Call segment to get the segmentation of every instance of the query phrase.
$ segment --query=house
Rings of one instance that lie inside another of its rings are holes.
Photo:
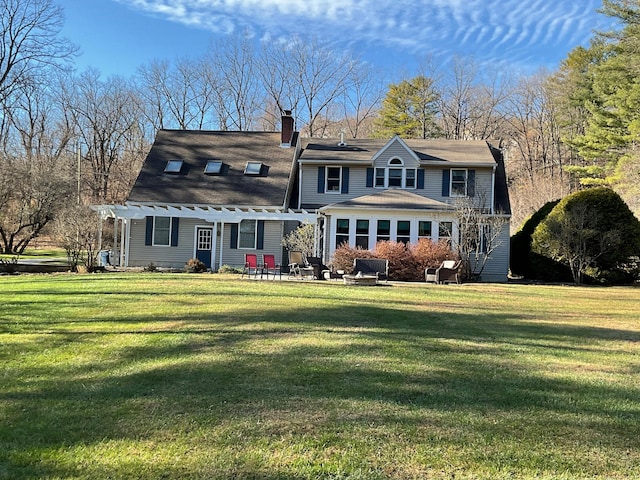
[[[301,139],[294,130],[292,117],[285,111],[282,132],[228,132],[160,130],[127,201],[122,205],[106,205],[94,207],[103,217],[115,217],[116,256],[121,266],[144,266],[152,263],[157,266],[182,268],[189,258],[199,258],[214,271],[223,265],[243,265],[245,253],[269,253],[286,265],[286,254],[281,245],[282,238],[302,222],[317,224],[317,251],[327,264],[340,243],[372,249],[378,240],[391,240],[415,243],[421,238],[456,241],[456,200],[469,199],[486,214],[511,217],[502,156],[485,141],[410,140],[395,137],[387,140],[355,139],[348,142],[323,139]],[[509,249],[509,225],[501,234],[501,246],[492,253],[483,273],[483,281],[505,281],[507,276]]]

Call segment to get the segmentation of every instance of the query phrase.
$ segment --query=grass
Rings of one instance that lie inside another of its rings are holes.
[[[408,284],[374,287],[346,287],[337,282],[313,283],[242,281],[233,276],[198,274],[108,274],[92,275],[29,275],[0,277],[0,479],[100,479],[115,478],[292,479],[531,478],[640,478],[640,290],[632,288],[586,288],[555,286],[487,285],[444,286]]]

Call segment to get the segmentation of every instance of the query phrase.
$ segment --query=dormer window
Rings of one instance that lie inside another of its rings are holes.
[[[416,189],[416,168],[405,168],[402,159],[398,158],[392,158],[388,163],[386,168],[375,168],[375,187],[380,188],[395,188]]]
[[[221,173],[222,167],[222,163],[224,162],[217,160],[208,160],[204,170],[205,175],[218,175]]]
[[[261,174],[263,164],[260,162],[247,162],[244,172],[245,175],[250,175],[257,176]]]
[[[183,160],[169,160],[166,165],[163,173],[178,174],[181,172],[183,164]]]

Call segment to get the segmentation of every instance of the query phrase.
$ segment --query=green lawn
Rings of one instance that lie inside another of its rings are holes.
[[[219,274],[94,274],[0,276],[0,479],[136,478],[277,479],[549,478],[640,478],[640,289],[507,285],[455,285],[398,284],[374,287],[348,287],[336,282],[255,282]]]

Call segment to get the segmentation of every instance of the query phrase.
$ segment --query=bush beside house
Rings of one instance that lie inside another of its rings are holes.
[[[445,260],[458,260],[457,254],[451,250],[448,242],[433,242],[428,239],[420,239],[417,244],[407,245],[401,242],[387,241],[378,242],[373,250],[367,250],[357,247],[353,247],[343,244],[336,249],[332,258],[332,266],[334,270],[342,270],[346,273],[352,273],[354,258],[372,258],[385,259],[389,261],[389,279],[401,281],[424,281],[424,270],[429,267],[438,267]]]

